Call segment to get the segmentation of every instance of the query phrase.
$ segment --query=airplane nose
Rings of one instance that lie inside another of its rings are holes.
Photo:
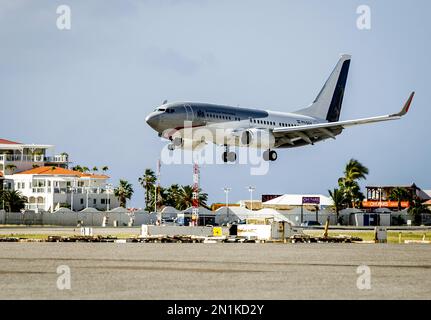
[[[159,117],[158,115],[150,114],[145,119],[145,120],[149,126],[150,126],[154,129],[156,129],[159,122]]]

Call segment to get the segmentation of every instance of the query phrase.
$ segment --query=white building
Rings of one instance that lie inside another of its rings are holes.
[[[36,166],[54,166],[67,167],[68,163],[68,155],[64,153],[60,155],[49,155],[49,151],[55,147],[51,145],[46,145],[26,144],[12,141],[0,138],[0,172],[4,175],[10,175],[22,171],[31,169]]]
[[[19,190],[27,199],[26,209],[31,210],[52,212],[61,207],[68,207],[77,212],[85,208],[95,208],[99,210],[108,210],[119,206],[118,200],[114,197],[112,188],[107,188],[109,176],[84,173],[67,169],[69,162],[68,155],[64,153],[60,155],[49,155],[48,151],[54,149],[52,145],[25,144],[4,139],[0,139],[0,188]]]
[[[70,207],[72,210],[77,211],[87,208],[95,208],[99,210],[108,210],[119,206],[118,200],[113,194],[113,190],[107,187],[108,176],[84,173],[59,167],[53,167],[43,166],[24,171],[11,175],[5,175],[6,187],[19,191],[29,200],[26,205],[26,209],[31,210],[52,212],[61,207]]]

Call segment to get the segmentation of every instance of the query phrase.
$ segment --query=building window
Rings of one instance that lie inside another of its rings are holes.
[[[96,199],[93,199],[93,204],[96,205]]]
[[[103,199],[101,199],[101,204],[106,204],[106,199],[101,198]]]
[[[84,199],[82,197],[80,200],[80,204],[83,205],[84,203]]]

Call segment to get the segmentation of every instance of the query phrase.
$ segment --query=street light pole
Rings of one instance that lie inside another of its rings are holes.
[[[248,189],[250,193],[250,206],[251,210],[250,208],[251,212],[253,209],[253,195],[252,197],[253,192],[255,189],[255,187],[251,186],[249,186]]]
[[[227,214],[227,218],[229,218],[229,208],[228,195],[229,193],[232,189],[233,188],[225,187],[223,189],[225,193],[226,197],[226,202]]]
[[[112,184],[107,184],[106,186],[107,200],[106,198],[107,203],[107,207],[106,211],[109,211],[110,207],[110,193],[112,189]]]

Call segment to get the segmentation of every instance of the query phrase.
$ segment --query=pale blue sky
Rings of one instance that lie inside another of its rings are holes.
[[[364,1],[360,0],[302,1],[179,1],[30,1],[0,0],[0,137],[30,143],[55,144],[57,152],[67,151],[76,163],[89,166],[108,165],[114,182],[123,177],[134,184],[136,192],[131,205],[143,206],[143,191],[136,181],[147,167],[155,168],[156,159],[164,144],[144,121],[145,116],[165,99],[172,101],[191,100],[262,108],[283,111],[292,111],[307,105],[314,99],[336,62],[340,53],[350,53],[353,57],[341,118],[349,119],[397,112],[411,91],[416,90],[417,94],[410,113],[400,121],[347,129],[338,139],[308,147],[279,151],[279,159],[265,176],[251,176],[247,165],[202,167],[201,182],[203,189],[210,194],[210,202],[224,200],[222,186],[232,186],[231,198],[234,202],[249,196],[246,186],[255,184],[257,193],[324,193],[335,186],[346,162],[353,156],[371,169],[366,184],[407,184],[414,182],[426,189],[431,189],[429,170],[431,99],[430,78],[431,70],[430,19],[431,5],[430,1]],[[162,183],[192,184],[192,165],[163,166]],[[59,31],[56,27],[56,9],[59,4],[69,4],[72,11],[72,31]],[[362,32],[356,28],[356,8],[362,4],[370,5],[372,15],[372,30]]]

